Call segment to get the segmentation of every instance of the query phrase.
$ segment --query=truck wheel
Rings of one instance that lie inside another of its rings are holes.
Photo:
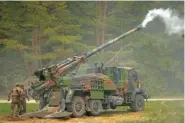
[[[116,109],[117,107],[115,100],[114,101],[110,103],[110,108],[112,109]]]
[[[89,115],[96,116],[99,116],[101,112],[102,108],[102,104],[101,100],[91,100],[90,99],[89,106],[91,110],[92,111],[86,113]]]
[[[138,94],[136,94],[134,102],[132,102],[130,108],[132,109],[130,110],[134,112],[139,111],[143,111],[144,109],[144,97],[142,95]]]
[[[75,96],[72,101],[72,103],[67,105],[67,111],[72,112],[72,116],[75,117],[80,117],[84,115],[85,111],[85,103],[82,97],[78,96]]]

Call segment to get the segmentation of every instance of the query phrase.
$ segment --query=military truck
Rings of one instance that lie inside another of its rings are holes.
[[[99,67],[89,68],[86,74],[80,76],[75,74],[81,63],[84,63],[86,59],[98,52],[111,45],[115,43],[121,39],[141,29],[141,24],[135,28],[96,48],[80,56],[76,56],[67,59],[57,64],[54,64],[45,68],[40,69],[34,72],[34,75],[38,77],[39,81],[35,82],[31,82],[28,90],[30,95],[35,99],[40,101],[40,107],[38,111],[21,115],[24,117],[40,117],[44,118],[63,117],[70,115],[74,117],[80,117],[86,114],[89,115],[96,116],[100,115],[103,110],[110,109],[114,109],[118,106],[130,106],[132,111],[140,111],[144,110],[144,99],[148,98],[147,94],[141,86],[140,81],[138,78],[137,73],[133,68],[119,67]],[[133,83],[137,83],[136,87]]]

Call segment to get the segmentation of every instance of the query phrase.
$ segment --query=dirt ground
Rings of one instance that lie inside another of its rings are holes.
[[[60,122],[67,123],[99,123],[115,123],[121,121],[133,121],[142,120],[146,120],[146,117],[144,117],[143,112],[124,112],[124,110],[121,114],[121,112],[108,112],[104,113],[100,116],[96,117],[93,117],[85,116],[81,118],[77,118],[61,119],[44,119],[28,118],[11,118],[6,116],[2,117],[1,115],[0,120],[1,121],[3,121],[3,123],[62,123]]]

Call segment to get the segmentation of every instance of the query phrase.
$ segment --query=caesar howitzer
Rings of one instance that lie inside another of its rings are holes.
[[[86,111],[87,115],[89,113],[94,116],[96,116],[100,114],[103,105],[103,109],[111,108],[114,109],[118,106],[126,105],[132,107],[133,110],[143,110],[144,103],[143,100],[147,99],[147,95],[143,89],[140,85],[136,88],[130,83],[135,82],[141,83],[137,76],[137,72],[132,68],[125,67],[121,68],[115,67],[108,67],[104,69],[103,65],[99,68],[95,68],[96,70],[81,76],[66,76],[72,71],[77,70],[80,65],[85,62],[85,60],[109,46],[115,43],[137,31],[143,28],[140,25],[135,28],[125,33],[90,51],[80,56],[74,56],[58,63],[49,66],[38,70],[34,72],[34,75],[38,77],[40,81],[31,82],[28,90],[29,94],[35,99],[40,101],[40,107],[39,112],[35,112],[30,114],[26,114],[23,116],[36,117],[43,117],[47,118],[52,117],[59,117],[66,116],[70,114],[75,117],[81,117]],[[137,101],[141,100],[143,105],[139,107],[137,105]],[[93,106],[95,103],[99,106],[96,112]],[[128,91],[125,91],[127,87],[123,83],[128,81]],[[57,109],[57,111],[52,113],[53,109]],[[77,105],[80,103],[81,106]]]
[[[129,35],[141,29],[142,29],[142,25],[139,25],[135,28],[134,28],[127,32],[113,39],[102,45],[101,45],[94,49],[88,52],[84,55],[80,56],[75,56],[71,58],[69,58],[57,64],[54,64],[48,67],[40,69],[34,72],[34,76],[35,74],[39,79],[40,81],[36,83],[32,83],[32,84],[29,89],[29,94],[33,96],[33,98],[35,94],[38,98],[39,97],[38,94],[41,95],[42,95],[42,92],[46,92],[44,90],[53,86],[57,85],[56,79],[57,79],[61,76],[66,75],[64,74],[68,73],[76,68],[82,63],[84,63],[86,59],[90,57],[100,51],[113,44],[117,42],[121,39],[124,38]],[[47,75],[44,75],[44,73],[47,73]],[[46,79],[49,78],[49,80]],[[35,96],[35,98],[37,97]]]

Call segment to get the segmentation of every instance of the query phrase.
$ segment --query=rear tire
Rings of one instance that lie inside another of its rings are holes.
[[[82,117],[84,115],[85,111],[85,103],[82,97],[78,96],[76,96],[72,99],[72,103],[67,105],[67,110],[68,112],[72,112],[72,117]]]
[[[90,100],[89,102],[89,106],[91,110],[92,111],[87,112],[87,115],[95,116],[99,116],[101,114],[102,108],[102,104],[101,100]]]
[[[130,110],[134,112],[139,111],[143,111],[144,110],[144,106],[145,102],[144,101],[144,97],[142,95],[138,94],[136,94],[134,102],[132,102],[130,108],[132,109]]]
[[[112,109],[116,109],[117,107],[115,100],[114,101],[110,103],[110,108]]]

